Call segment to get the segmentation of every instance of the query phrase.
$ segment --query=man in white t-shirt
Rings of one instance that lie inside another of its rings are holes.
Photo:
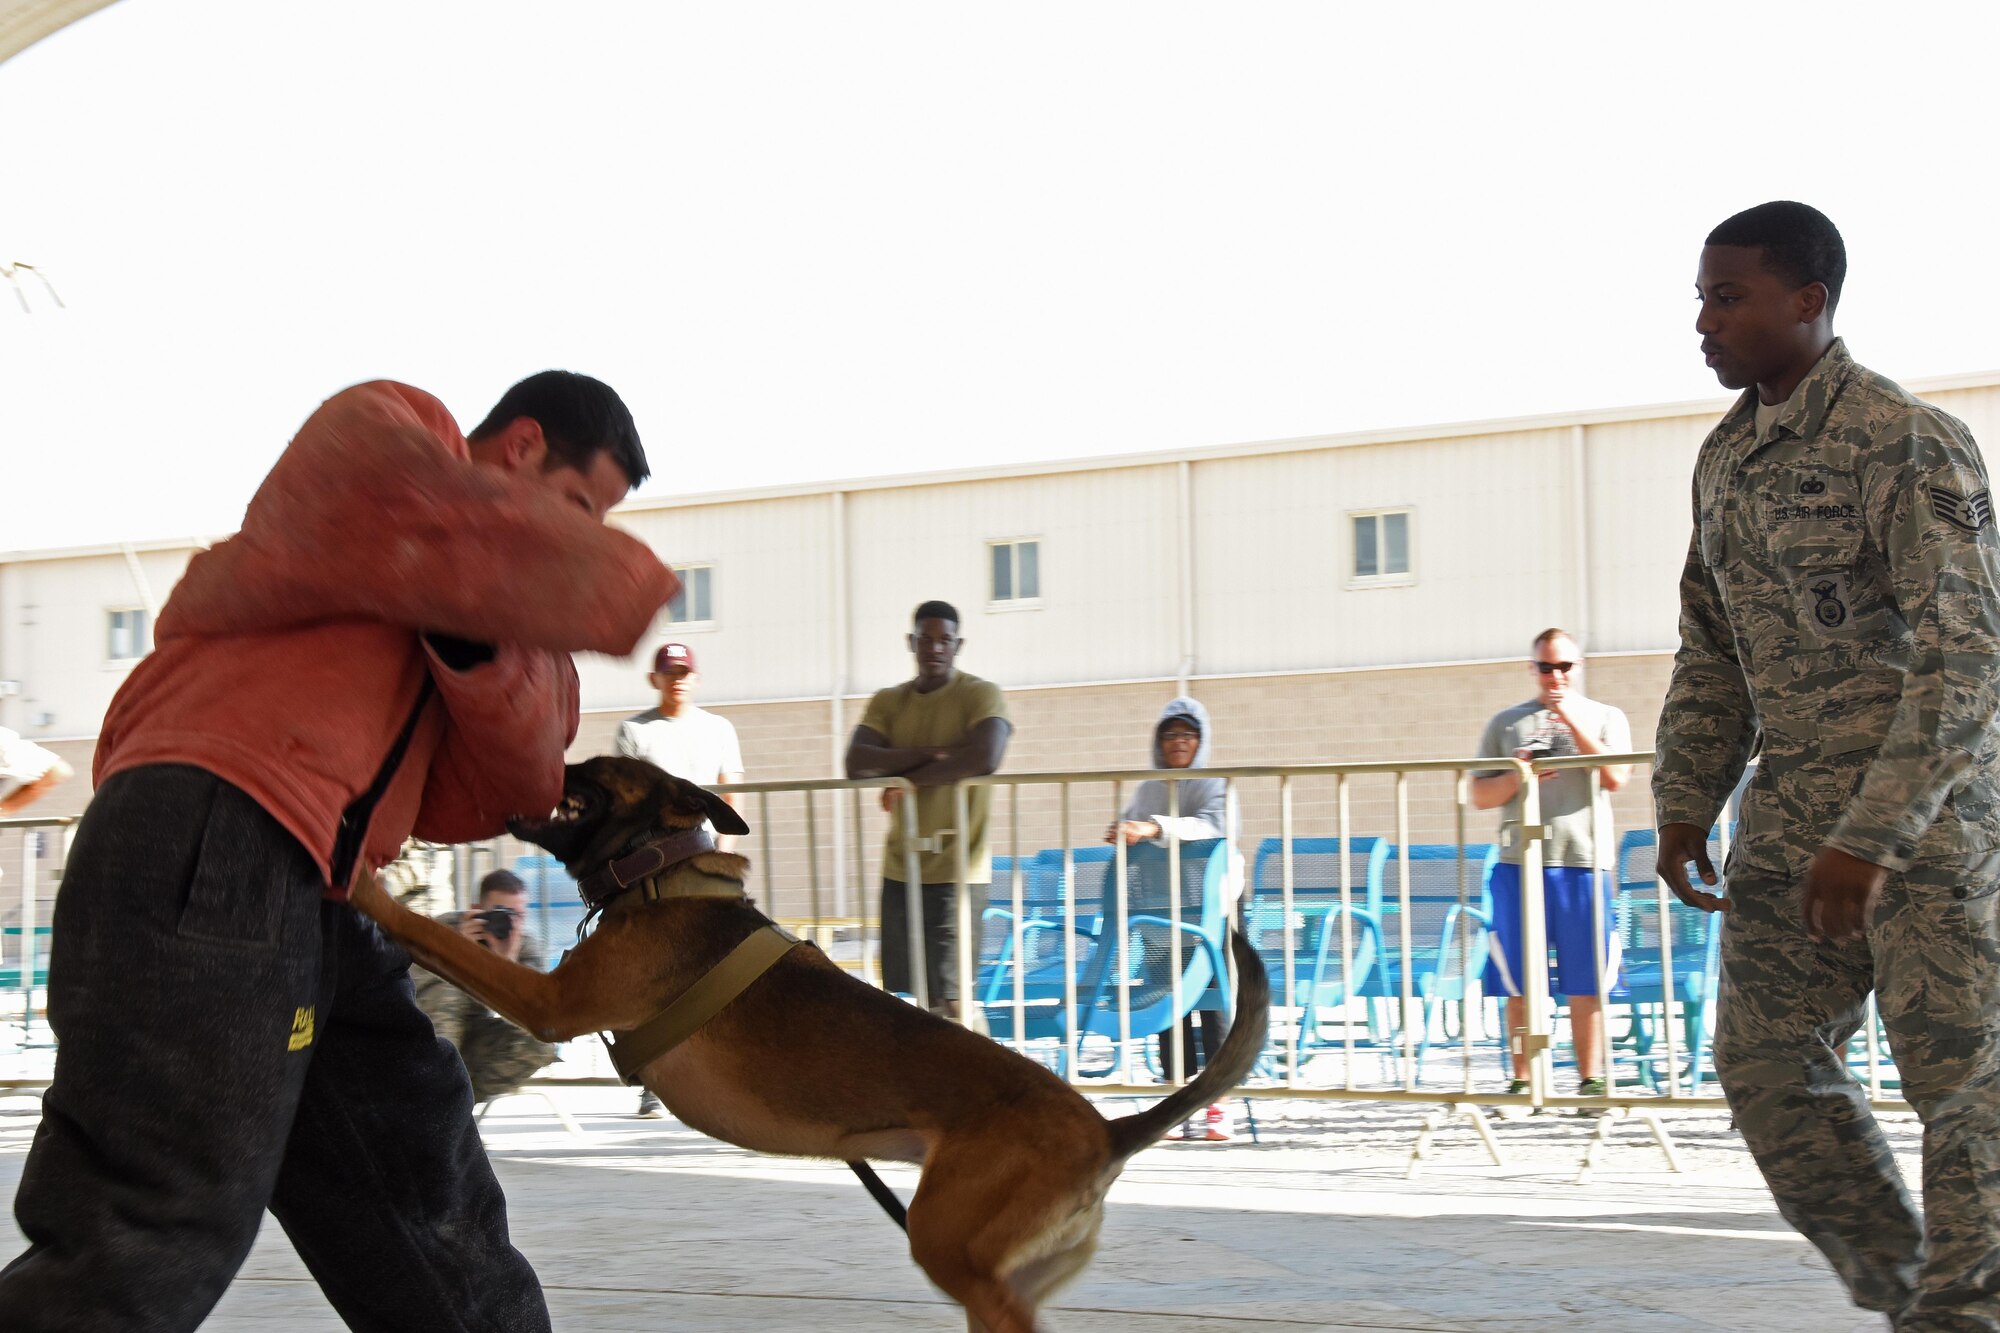
[[[694,704],[693,699],[701,681],[691,649],[680,643],[667,643],[657,651],[648,681],[659,693],[659,704],[620,723],[615,742],[615,753],[643,759],[677,777],[705,786],[741,782],[744,770],[737,733],[729,721]],[[725,836],[718,837],[718,845],[726,850],[732,841]]]
[[[744,769],[737,732],[729,721],[692,703],[700,681],[693,651],[681,643],[667,643],[657,651],[648,681],[659,693],[659,705],[624,720],[616,731],[615,753],[646,760],[672,775],[706,787],[742,781]],[[664,1113],[660,1103],[650,1090],[643,1090],[637,1115],[657,1119]],[[726,851],[734,840],[726,835],[717,835],[717,845]],[[724,799],[735,805],[735,799],[725,794]]]

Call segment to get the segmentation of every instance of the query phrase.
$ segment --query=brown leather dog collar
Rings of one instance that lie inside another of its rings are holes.
[[[638,883],[697,856],[716,849],[712,834],[705,826],[676,833],[646,845],[612,862],[578,882],[578,892],[587,907],[594,912]]]

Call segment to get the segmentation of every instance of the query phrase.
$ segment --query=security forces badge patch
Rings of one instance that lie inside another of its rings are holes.
[[[1848,575],[1844,572],[1816,573],[1806,581],[1805,589],[1811,599],[1807,609],[1813,623],[1823,635],[1837,636],[1849,626],[1851,597],[1848,582]]]

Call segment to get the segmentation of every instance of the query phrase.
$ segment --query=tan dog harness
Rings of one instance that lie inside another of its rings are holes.
[[[777,925],[766,925],[745,939],[653,1019],[629,1033],[603,1036],[615,1069],[627,1084],[639,1083],[639,1070],[692,1036],[802,941]]]

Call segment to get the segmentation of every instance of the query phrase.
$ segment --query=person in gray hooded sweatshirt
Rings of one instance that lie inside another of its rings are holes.
[[[1232,917],[1244,883],[1241,857],[1234,844],[1238,833],[1238,813],[1229,780],[1218,778],[1185,779],[1176,784],[1157,779],[1141,782],[1117,823],[1107,830],[1105,841],[1166,843],[1170,831],[1183,843],[1216,838],[1228,838],[1224,914]],[[1152,760],[1157,769],[1189,769],[1207,766],[1212,732],[1206,710],[1197,700],[1183,695],[1165,706],[1153,733]],[[1197,1070],[1219,1051],[1227,1028],[1227,1015],[1219,1010],[1199,1011],[1199,1042],[1196,1036],[1196,1014],[1183,1019],[1180,1049],[1189,1053]],[[1188,1121],[1179,1138],[1217,1141],[1229,1138],[1228,1116],[1220,1105],[1209,1107],[1203,1122]],[[1159,1033],[1161,1066],[1173,1080],[1184,1076],[1177,1063],[1173,1031]]]

